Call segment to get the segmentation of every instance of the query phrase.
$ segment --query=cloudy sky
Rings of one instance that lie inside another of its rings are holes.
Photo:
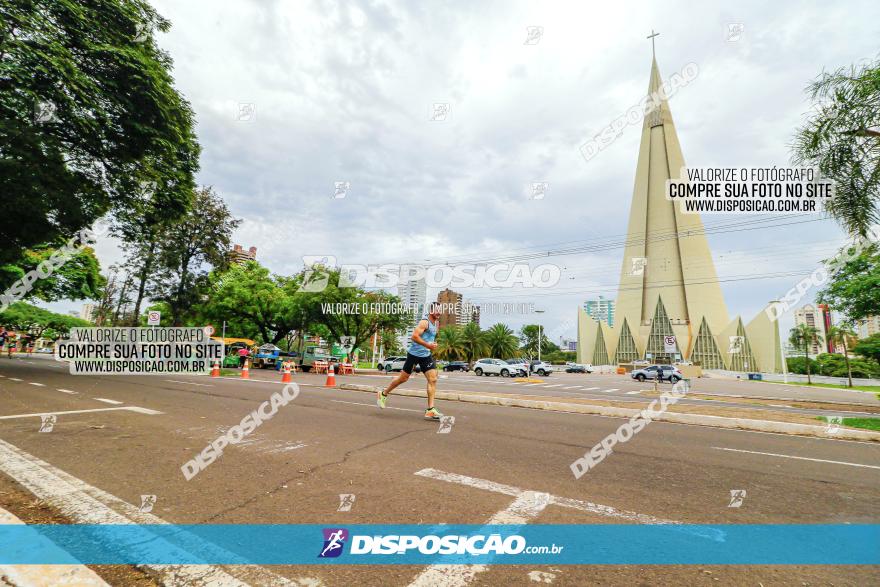
[[[791,136],[808,108],[803,88],[822,71],[846,66],[877,54],[880,35],[880,5],[875,2],[739,2],[726,9],[707,3],[465,2],[306,2],[278,0],[152,0],[158,11],[172,22],[172,29],[156,40],[173,57],[176,84],[195,109],[203,152],[198,182],[215,187],[242,223],[233,240],[258,249],[258,260],[278,274],[299,271],[304,255],[335,256],[339,263],[442,262],[612,243],[626,233],[641,125],[627,127],[618,140],[587,162],[578,147],[645,95],[650,67],[652,29],[657,31],[657,59],[664,78],[694,61],[700,75],[670,100],[685,160],[692,166],[787,166]],[[810,272],[845,240],[835,223],[817,215],[797,225],[711,235],[709,239],[730,312],[749,319],[796,283],[797,277],[765,279],[760,275],[783,271]],[[473,301],[529,303],[546,310],[542,322],[554,337],[575,335],[575,309],[586,298],[615,296],[623,249],[602,246],[594,252],[544,258],[562,268],[560,284],[551,290],[464,290]],[[535,316],[483,316],[483,328],[501,320],[516,328]],[[98,248],[104,267],[120,258],[113,241],[102,241]],[[544,199],[528,198],[530,182],[548,182]],[[737,221],[738,216],[705,216],[706,227]],[[435,103],[449,104],[446,120],[431,120]],[[345,198],[333,198],[338,181],[351,182]],[[241,120],[242,104],[253,104],[250,120]],[[542,35],[527,42],[529,27],[542,27]],[[741,25],[741,35],[729,40],[729,25]]]

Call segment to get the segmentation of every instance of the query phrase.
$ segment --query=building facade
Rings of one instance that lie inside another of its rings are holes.
[[[584,302],[584,310],[592,319],[605,322],[610,327],[614,327],[614,310],[615,304],[614,300],[607,299],[603,296],[599,296],[598,300],[588,300]]]
[[[243,263],[250,260],[256,260],[257,248],[252,246],[246,252],[243,248],[242,245],[234,244],[233,250],[228,253],[230,260],[230,262],[236,264]]]
[[[583,307],[578,308],[578,362],[598,364],[628,363],[639,358],[658,363],[688,360],[707,369],[782,372],[778,324],[764,310],[746,324],[740,316],[730,319],[699,214],[683,214],[678,203],[666,198],[666,180],[677,179],[685,163],[668,103],[661,90],[662,82],[655,59],[651,68],[648,95],[661,97],[644,115],[628,227],[613,326],[589,316]]]
[[[859,338],[866,338],[875,334],[880,333],[880,315],[870,316],[858,323],[857,332]]]

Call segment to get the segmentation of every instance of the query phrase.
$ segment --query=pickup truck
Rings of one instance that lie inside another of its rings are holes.
[[[315,361],[325,361],[329,363],[338,363],[338,358],[331,356],[327,349],[313,345],[305,346],[302,357],[295,359],[296,363],[303,372],[309,372],[313,366]]]

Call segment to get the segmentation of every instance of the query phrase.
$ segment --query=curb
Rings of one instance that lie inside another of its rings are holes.
[[[51,585],[75,585],[85,587],[111,587],[99,575],[85,565],[77,564],[57,564],[51,565],[29,564],[18,565],[0,564],[0,579],[5,584],[20,587],[41,587]],[[0,508],[0,524],[9,524],[22,525],[25,523],[14,515],[4,509]]]
[[[762,432],[768,432],[843,440],[874,441],[880,442],[880,432],[845,428],[840,428],[836,433],[829,433],[825,426],[717,416],[665,412],[651,419],[655,421]],[[487,405],[528,408],[542,410],[626,418],[630,418],[643,411],[633,409],[546,401],[521,399],[437,391],[434,398],[452,401],[457,401]],[[381,388],[358,384],[341,384],[337,389],[375,393]],[[426,397],[425,392],[397,388],[394,393],[398,395],[413,397]]]

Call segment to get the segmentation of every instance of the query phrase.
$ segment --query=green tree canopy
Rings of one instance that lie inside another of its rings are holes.
[[[484,332],[484,339],[490,354],[494,357],[504,359],[514,357],[518,352],[518,339],[511,329],[503,323],[497,323]]]
[[[811,114],[795,136],[793,159],[798,164],[818,167],[823,175],[835,181],[835,195],[826,205],[826,209],[851,235],[866,236],[870,226],[880,220],[880,98],[880,59],[860,65],[824,73],[808,86],[808,92],[813,102]]]
[[[0,194],[0,263],[19,263],[22,251],[66,238],[94,222],[108,211],[125,209],[140,182],[154,182],[163,215],[174,218],[186,211],[200,152],[194,134],[192,109],[173,87],[170,57],[156,47],[152,31],[169,29],[169,23],[142,0],[19,0],[3,3],[0,37]]]
[[[0,326],[10,327],[16,330],[30,333],[38,338],[42,336],[54,339],[67,335],[70,329],[74,327],[89,327],[93,326],[90,322],[76,317],[56,313],[22,302],[17,302],[10,305],[4,312],[0,312]]]
[[[818,301],[829,305],[835,310],[842,313],[848,322],[854,323],[871,315],[877,314],[880,309],[880,247],[876,242],[864,248],[857,256],[836,266],[829,276],[828,284],[818,295]]]
[[[876,333],[868,337],[859,341],[858,344],[853,347],[853,351],[858,355],[880,362],[880,333]]]

